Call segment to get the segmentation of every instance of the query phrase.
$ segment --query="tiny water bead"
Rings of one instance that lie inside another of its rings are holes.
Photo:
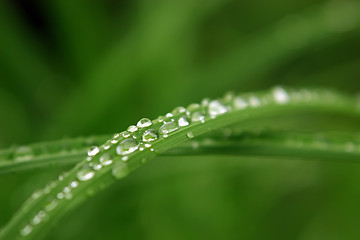
[[[107,166],[112,164],[113,162],[112,158],[110,154],[103,154],[100,158],[99,160],[102,165]]]
[[[142,136],[142,141],[147,142],[151,142],[156,140],[157,138],[158,140],[158,134],[156,130],[152,129],[149,129],[145,131]]]
[[[128,127],[127,130],[128,132],[132,133],[137,131],[138,129],[138,127],[134,125],[132,125]]]
[[[55,209],[58,204],[58,201],[55,199],[53,200],[49,203],[46,205],[45,204],[45,209],[48,213],[49,212]]]
[[[208,113],[210,116],[210,117],[214,118],[225,113],[229,110],[228,106],[227,106],[219,101],[220,100],[214,100],[210,102],[208,108]]]
[[[146,118],[142,118],[142,119],[138,121],[137,126],[139,128],[143,128],[148,127],[152,125],[152,121],[150,119]]]
[[[192,132],[189,132],[186,134],[188,138],[193,138],[194,136]]]
[[[85,165],[77,172],[77,176],[78,180],[82,181],[86,181],[92,179],[95,175],[95,174],[91,168],[87,165]]]
[[[187,117],[183,116],[179,118],[178,121],[178,125],[181,127],[188,126],[190,123]]]
[[[89,148],[88,152],[88,156],[90,157],[95,156],[98,152],[99,154],[100,149],[96,146],[93,146]]]
[[[159,129],[159,133],[165,136],[170,133],[176,131],[178,129],[178,125],[174,122],[167,122],[163,124]]]
[[[116,179],[120,179],[126,177],[129,173],[130,171],[128,167],[128,164],[124,162],[118,162],[113,166],[112,170],[112,174]]]
[[[126,139],[120,142],[116,149],[116,153],[119,155],[126,155],[135,151],[139,148],[139,144],[136,140],[129,138],[130,139]]]

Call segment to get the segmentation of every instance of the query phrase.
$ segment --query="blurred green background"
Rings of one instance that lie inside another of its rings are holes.
[[[62,138],[119,132],[142,117],[154,118],[169,111],[175,106],[188,104],[206,97],[218,97],[228,90],[240,92],[263,89],[280,84],[290,86],[323,86],[354,94],[358,92],[360,84],[360,2],[345,0],[331,1],[309,0],[264,0],[246,1],[224,0],[170,0],[166,1],[66,0],[1,0],[0,5],[0,147]],[[225,157],[207,156],[208,157],[159,159],[153,161],[84,204],[55,228],[48,239],[295,239],[301,240],[326,239],[360,239],[360,165],[355,163],[275,160],[271,161]],[[4,225],[32,191],[40,187],[67,168],[55,168],[0,176],[0,225]]]

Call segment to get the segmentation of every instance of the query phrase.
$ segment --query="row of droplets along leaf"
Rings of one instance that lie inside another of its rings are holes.
[[[48,202],[45,208],[39,212],[35,213],[33,217],[35,220],[25,224],[20,231],[20,236],[28,236],[39,223],[39,218],[46,218],[46,213],[52,211],[63,201],[70,200],[75,192],[73,193],[82,182],[86,182],[92,179],[103,171],[107,171],[111,170],[113,176],[118,179],[126,176],[129,172],[128,165],[132,155],[138,152],[156,152],[154,144],[167,138],[180,129],[184,129],[185,135],[190,139],[196,136],[190,131],[185,130],[191,126],[204,123],[232,111],[243,111],[249,109],[259,108],[270,104],[275,105],[283,105],[302,102],[312,102],[325,97],[327,101],[336,102],[337,96],[330,92],[312,91],[304,89],[298,91],[290,90],[280,87],[275,87],[269,92],[257,94],[250,94],[236,95],[231,93],[226,94],[224,98],[215,100],[205,99],[199,104],[190,104],[187,108],[183,107],[177,107],[171,112],[152,121],[146,118],[139,120],[136,125],[129,126],[126,131],[116,134],[109,140],[100,146],[94,146],[88,149],[86,160],[78,165],[75,179],[67,179],[66,185],[51,198],[48,195],[52,193],[52,189],[58,189],[60,184],[63,180],[65,176],[60,176],[58,180],[49,185],[43,190],[37,192],[33,197],[38,198],[47,195]]]

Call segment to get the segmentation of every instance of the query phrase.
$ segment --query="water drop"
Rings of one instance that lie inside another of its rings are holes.
[[[33,152],[31,148],[27,146],[21,146],[16,149],[14,154],[16,162],[17,161],[26,161],[30,160],[33,156]]]
[[[208,112],[208,114],[213,118],[214,118],[227,112],[228,111],[228,107],[219,101],[218,100],[214,100],[209,103]]]
[[[69,188],[68,186],[64,188],[63,191],[65,193],[67,193],[71,191],[70,186]]]
[[[111,146],[111,142],[105,142],[107,143],[103,144],[103,148],[104,150],[108,150]]]
[[[123,162],[118,162],[113,166],[112,171],[112,175],[116,178],[118,179],[126,177],[129,173],[129,171],[127,163]]]
[[[142,136],[142,140],[145,142],[151,142],[157,139],[158,139],[158,134],[156,130],[152,129],[149,129],[145,131]]]
[[[127,130],[127,131],[131,133],[137,131],[138,130],[137,126],[133,125],[132,125],[128,127]]]
[[[163,135],[167,135],[169,133],[176,131],[178,129],[178,125],[174,122],[166,122],[168,123],[164,123],[159,129],[159,133]]]
[[[137,141],[133,139],[129,138],[124,140],[117,146],[116,151],[118,155],[125,155],[131,153],[135,151],[139,148],[139,145]]]
[[[130,135],[131,134],[127,131],[123,131],[125,132],[122,132],[122,136],[125,138],[129,137]]]
[[[192,132],[189,132],[186,134],[188,138],[193,138],[194,136]]]
[[[103,154],[100,158],[99,160],[102,165],[107,166],[113,163],[113,162],[112,158],[110,154]]]
[[[92,168],[96,171],[100,170],[101,169],[103,165],[102,164],[98,164],[96,165]]]
[[[58,204],[57,200],[53,199],[55,200],[53,200],[45,206],[45,210],[48,212],[53,211],[51,210],[55,209]]]
[[[39,198],[42,194],[42,190],[38,190],[36,191],[32,194],[32,198],[35,199]]]
[[[30,225],[26,225],[21,231],[22,232],[20,232],[22,236],[26,236],[30,234],[32,231],[33,230],[31,226]]]
[[[122,161],[126,161],[130,158],[127,156],[123,156],[122,159]]]
[[[186,112],[186,109],[184,107],[180,106],[178,107],[176,107],[172,112],[173,115],[176,115],[177,114]]]
[[[90,157],[95,156],[98,152],[99,154],[100,149],[96,146],[93,146],[89,148],[88,152],[88,156]]]
[[[207,107],[209,105],[210,101],[210,99],[208,98],[206,98],[201,101],[201,106],[203,107]]]
[[[199,121],[203,123],[205,122],[205,115],[200,112],[194,112],[191,117],[192,122],[199,122]]]
[[[189,112],[196,110],[200,108],[200,105],[196,103],[192,103],[194,104],[191,104],[187,107],[187,111],[191,111]]]
[[[142,128],[148,127],[152,125],[152,123],[150,119],[146,118],[142,118],[142,119],[138,121],[137,126],[137,127]]]
[[[119,139],[113,139],[110,141],[113,145],[114,144],[118,143]]]
[[[153,145],[147,143],[143,145],[146,146],[144,147],[148,148],[152,146]]]
[[[249,106],[248,105],[248,104],[244,98],[238,96],[238,97],[235,98],[233,102],[235,108],[238,109],[243,109]]]
[[[115,133],[113,137],[114,138],[119,138],[120,137],[120,133]]]
[[[70,184],[70,185],[72,188],[76,188],[78,186],[78,182],[76,181],[72,181]]]
[[[188,119],[186,118],[188,117],[183,116],[179,118],[178,121],[178,125],[181,127],[188,126],[190,124]]]
[[[64,198],[64,194],[61,192],[59,192],[56,196],[58,200],[59,198],[59,200]]]
[[[169,118],[173,117],[173,114],[172,113],[168,113],[165,115],[168,119]]]
[[[255,107],[256,107],[260,106],[261,102],[260,102],[259,98],[255,97],[256,96],[252,96],[249,98],[249,102],[250,106]]]
[[[284,104],[287,103],[290,99],[288,94],[285,89],[284,89],[281,87],[275,87],[272,92],[273,92],[273,95],[276,102],[280,104]]]
[[[81,169],[77,172],[77,176],[78,180],[82,181],[86,181],[92,179],[95,175],[95,174],[89,166],[86,165],[81,168],[83,169]]]

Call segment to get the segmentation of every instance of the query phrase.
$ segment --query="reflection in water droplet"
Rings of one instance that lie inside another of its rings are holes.
[[[76,188],[78,186],[78,182],[76,181],[72,181],[70,184],[70,185],[72,188]]]
[[[142,136],[142,140],[145,142],[151,142],[157,139],[158,139],[158,134],[156,130],[152,129],[149,129],[145,131]]]
[[[116,151],[118,155],[125,155],[131,153],[135,151],[139,148],[139,145],[137,141],[133,139],[129,138],[124,140],[117,146]]]
[[[147,118],[142,118],[142,119],[138,121],[137,126],[137,127],[142,128],[151,126],[152,124],[151,120]]]

